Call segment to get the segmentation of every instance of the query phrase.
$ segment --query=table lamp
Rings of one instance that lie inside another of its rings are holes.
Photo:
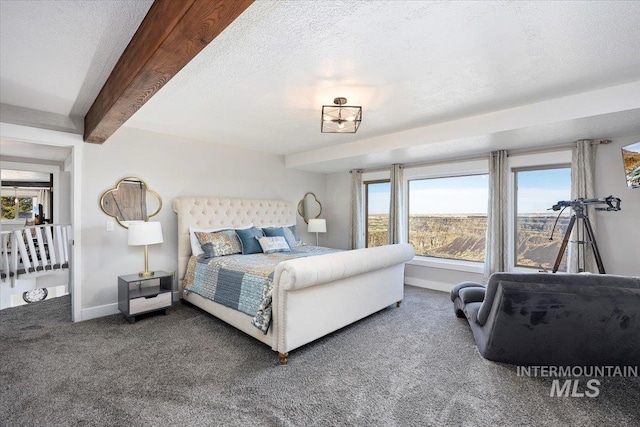
[[[326,220],[324,219],[309,219],[308,224],[308,232],[315,232],[316,234],[316,246],[318,246],[318,233],[324,233],[327,231],[326,226]]]
[[[144,245],[144,271],[139,273],[139,277],[149,277],[154,275],[154,271],[149,271],[148,264],[148,245],[163,243],[163,236],[160,222],[130,222],[128,229],[128,245],[133,246],[137,246]]]

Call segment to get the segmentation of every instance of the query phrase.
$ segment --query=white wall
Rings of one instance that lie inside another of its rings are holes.
[[[111,220],[100,208],[99,201],[102,193],[111,188],[124,176],[138,176],[163,198],[163,207],[156,219],[162,223],[164,244],[149,246],[149,269],[173,271],[177,268],[177,253],[176,216],[172,209],[172,199],[178,196],[214,196],[238,198],[256,198],[279,199],[296,202],[308,191],[314,192],[321,201],[325,201],[325,175],[286,169],[281,156],[131,129],[123,127],[102,145],[86,144],[83,149],[82,206],[82,295],[83,319],[116,312],[118,275],[135,273],[143,269],[143,248],[126,246],[127,231],[116,224],[114,232],[106,232],[106,221]],[[298,227],[302,239],[309,243],[315,242],[315,236],[308,235],[304,222],[298,217]]]
[[[479,283],[484,283],[484,275],[481,268],[477,266],[477,262],[473,267],[457,269],[457,267],[441,260],[437,260],[434,262],[428,262],[421,263],[417,257],[414,261],[410,261],[406,266],[405,271],[405,283],[410,285],[438,290],[448,292],[457,284],[464,281],[471,281]]]
[[[323,214],[326,205],[327,232],[324,241],[321,245],[334,248],[343,249],[350,249],[351,211],[351,174],[348,172],[326,174],[326,192],[325,201],[323,201]]]
[[[621,146],[640,141],[640,135],[630,137],[616,138],[610,144],[598,146],[596,157],[596,179],[595,188],[597,197],[604,197],[612,195],[621,199],[621,210],[617,212],[596,212],[596,238],[606,272],[612,274],[640,276],[640,189],[627,189],[623,169]]]
[[[448,292],[458,283],[465,281],[469,281],[483,283],[483,274],[464,271],[453,270],[445,268],[433,267],[429,267],[412,264],[407,264],[405,268],[405,284]]]

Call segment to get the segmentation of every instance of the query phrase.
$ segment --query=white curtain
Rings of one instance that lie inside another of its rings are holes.
[[[487,226],[485,252],[485,279],[495,272],[501,272],[506,271],[507,267],[508,242],[507,229],[508,224],[507,195],[508,181],[507,150],[501,150],[490,153],[489,170],[489,194],[487,218]]]
[[[388,238],[387,240],[389,244],[402,243],[406,242],[407,238],[405,225],[406,221],[403,185],[403,173],[404,167],[399,164],[392,164],[390,174],[390,206],[389,215]]]
[[[352,187],[351,204],[351,248],[354,249],[365,248],[365,222],[364,217],[363,194],[362,170],[351,170]]]
[[[597,145],[591,140],[578,140],[572,153],[571,172],[571,200],[579,198],[590,199],[595,197],[594,185],[595,167],[595,157]],[[577,221],[573,229],[570,241],[569,256],[569,272],[573,273],[582,271],[593,272],[597,273],[598,271],[593,252],[589,244],[585,244],[579,249],[577,241],[587,241],[588,238],[583,227],[582,221]],[[596,219],[594,213],[594,207],[586,205],[584,212],[588,217],[595,235],[596,232]]]

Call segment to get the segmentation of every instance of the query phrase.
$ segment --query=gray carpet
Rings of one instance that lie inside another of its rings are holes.
[[[640,422],[640,380],[636,378],[603,378],[598,398],[549,397],[551,379],[518,377],[514,366],[485,361],[477,352],[467,322],[454,316],[447,294],[408,286],[402,308],[391,307],[291,353],[288,366],[279,366],[276,354],[269,348],[187,303],[174,303],[167,316],[157,315],[143,317],[133,326],[119,315],[74,324],[70,322],[70,299],[66,297],[0,311],[0,426],[64,426],[68,425],[133,426],[235,426],[340,426],[344,425],[389,426],[637,426]]]

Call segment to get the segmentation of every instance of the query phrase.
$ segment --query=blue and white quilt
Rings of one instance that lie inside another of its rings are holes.
[[[183,289],[188,292],[193,292],[205,298],[252,316],[252,325],[259,329],[266,334],[270,326],[271,320],[271,307],[274,271],[276,267],[280,262],[292,259],[334,253],[340,250],[313,246],[300,246],[295,248],[290,252],[284,252],[268,254],[235,255],[207,258],[203,255],[191,257],[183,284]]]

